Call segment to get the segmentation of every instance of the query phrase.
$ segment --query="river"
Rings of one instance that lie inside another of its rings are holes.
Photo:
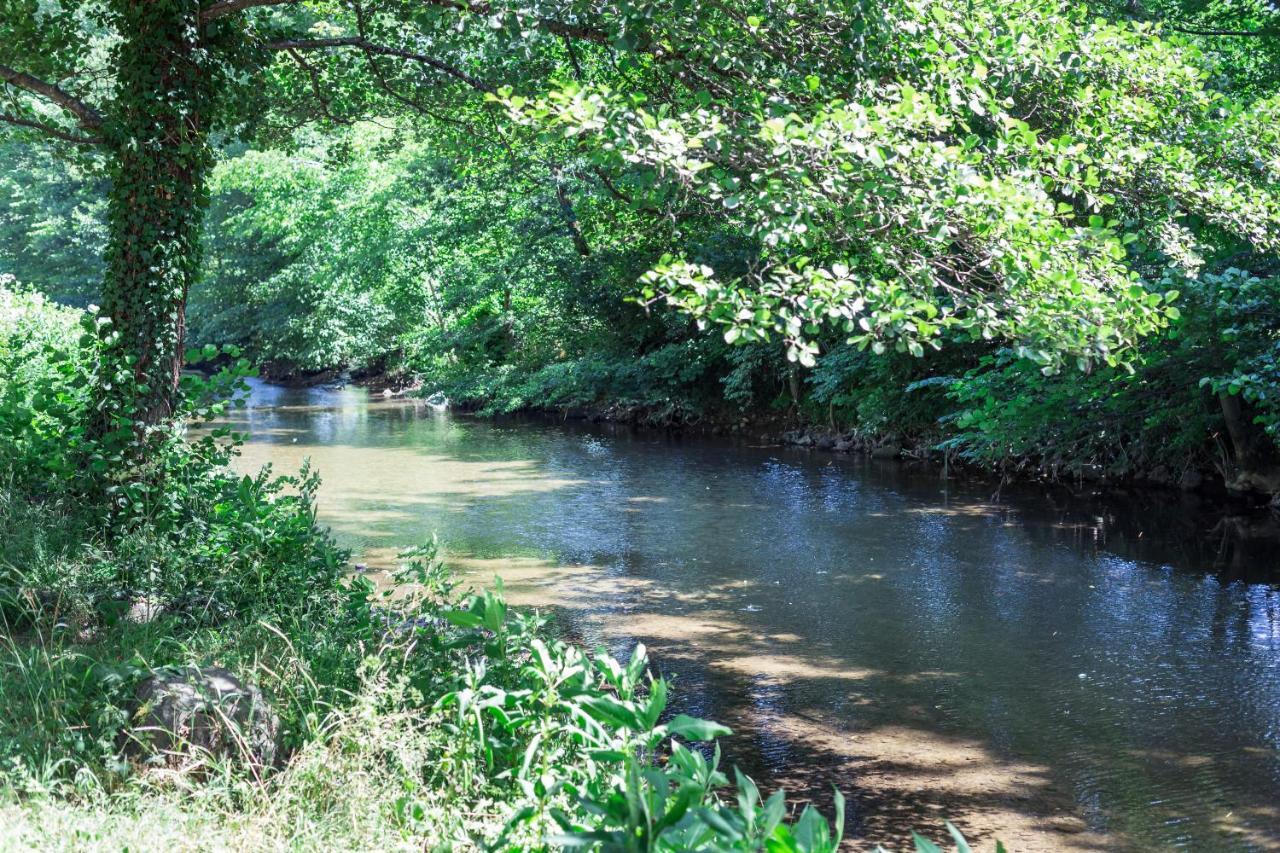
[[[1160,492],[1118,503],[953,481],[905,465],[771,446],[549,421],[493,422],[434,412],[419,401],[385,400],[360,389],[287,389],[256,382],[238,421],[252,433],[238,466],[293,471],[308,457],[321,474],[320,517],[373,571],[392,565],[396,551],[438,534],[449,563],[480,586],[501,575],[514,602],[553,611],[573,636],[625,656],[638,640],[651,647],[655,668],[674,678],[678,709],[733,726],[725,754],[768,788],[785,783],[798,799],[828,803],[834,785],[850,799],[849,831],[858,839],[902,845],[907,829],[935,830],[949,817],[989,851],[998,837],[1012,850],[1280,850],[1280,550],[1274,542],[1240,541],[1180,495]]]

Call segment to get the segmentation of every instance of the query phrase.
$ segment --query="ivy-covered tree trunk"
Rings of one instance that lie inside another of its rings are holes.
[[[107,272],[102,292],[106,342],[99,403],[106,429],[135,431],[164,420],[174,413],[184,343],[186,299],[200,266],[200,227],[207,200],[206,173],[212,162],[206,134],[216,85],[201,42],[198,0],[112,0],[111,8],[123,37],[116,49],[117,82],[115,111],[105,133],[114,155],[108,226]]]

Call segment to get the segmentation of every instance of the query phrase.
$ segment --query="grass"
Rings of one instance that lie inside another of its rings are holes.
[[[201,774],[168,775],[152,773],[108,793],[95,785],[78,792],[7,794],[0,808],[0,825],[6,828],[0,849],[142,849],[193,850],[374,849],[392,850],[433,848],[453,842],[461,848],[473,846],[468,834],[483,836],[486,828],[504,824],[504,810],[498,801],[470,803],[464,811],[445,794],[420,787],[423,768],[442,747],[428,714],[386,710],[389,686],[376,675],[352,706],[333,713],[281,770],[264,781],[240,774],[232,764],[212,762]],[[416,792],[413,814],[407,816],[401,804],[409,791]]]

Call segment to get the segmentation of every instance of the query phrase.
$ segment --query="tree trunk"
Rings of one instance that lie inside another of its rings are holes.
[[[207,198],[205,179],[212,160],[207,139],[207,116],[215,87],[201,44],[198,0],[113,0],[111,5],[124,39],[116,48],[116,108],[106,135],[114,153],[108,215],[107,269],[102,296],[105,337],[103,373],[98,392],[104,427],[114,431],[130,425],[136,434],[174,415],[184,349],[186,299],[200,266],[200,229]]]
[[[557,199],[561,214],[569,231],[575,249],[581,257],[586,258],[591,255],[590,247],[583,233],[581,224],[576,215],[566,190],[562,174],[557,169],[553,174]]]
[[[1235,469],[1227,479],[1226,486],[1235,491],[1255,491],[1280,495],[1280,453],[1265,431],[1254,423],[1247,406],[1240,396],[1220,393],[1219,400],[1228,435],[1231,440]]]

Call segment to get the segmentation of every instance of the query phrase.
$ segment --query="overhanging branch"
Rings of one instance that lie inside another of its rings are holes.
[[[101,137],[80,135],[62,129],[42,122],[22,118],[9,113],[0,113],[0,122],[38,130],[50,136],[76,144],[98,144],[104,141]]]
[[[539,28],[549,33],[571,38],[605,44],[610,41],[608,33],[603,30],[583,24],[571,24],[551,19],[540,19],[537,22]],[[489,16],[494,12],[491,4],[482,0],[471,2],[467,0],[422,0],[427,5],[456,10],[480,16]]]
[[[402,49],[374,43],[357,36],[315,39],[287,39],[268,42],[264,46],[273,50],[295,51],[318,50],[348,47],[358,48],[368,54],[395,57],[423,64],[460,81],[477,90],[489,93],[496,93],[496,87],[450,64],[429,56]]]
[[[1280,36],[1280,28],[1267,28],[1259,30],[1242,30],[1211,28],[1199,28],[1176,23],[1172,23],[1171,28],[1178,32],[1186,34],[1205,36],[1232,37],[1275,37]]]
[[[57,86],[25,73],[0,64],[0,80],[20,89],[39,96],[72,114],[83,129],[94,131],[100,129],[103,123],[103,119],[96,109]]]
[[[331,121],[338,124],[348,125],[352,122],[345,118],[335,115],[332,111],[330,102],[324,91],[320,78],[318,70],[306,61],[296,48],[288,48],[286,51],[289,55],[309,77],[313,95],[318,102],[325,116]]]

